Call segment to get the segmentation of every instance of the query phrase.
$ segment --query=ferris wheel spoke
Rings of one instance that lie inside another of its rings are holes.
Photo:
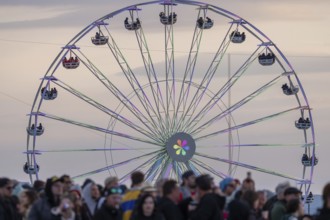
[[[198,121],[195,122],[193,126],[190,126],[187,130],[191,132],[193,134],[197,133],[203,130],[215,122],[229,115],[233,112],[239,108],[252,100],[256,97],[264,92],[269,88],[275,84],[284,75],[280,75],[275,78],[255,91],[239,101],[234,104],[222,112],[196,128],[194,128],[198,125]],[[206,113],[202,114],[205,115]]]
[[[229,176],[219,171],[214,170],[214,169],[201,161],[195,158],[191,160],[193,161],[192,162],[206,170],[223,179],[227,177]]]
[[[154,107],[151,103],[148,96],[147,95],[144,90],[139,81],[130,67],[123,54],[114,39],[110,33],[110,31],[106,28],[109,38],[109,40],[107,44],[109,48],[121,69],[122,69],[123,73],[125,76],[131,87],[135,93],[136,96],[145,110],[147,115],[148,115],[149,119],[153,125],[154,129],[159,129],[159,125],[156,120],[154,120],[153,116],[157,116],[157,112]],[[139,93],[141,91],[142,95]]]
[[[230,131],[236,130],[249,126],[272,119],[276,117],[278,117],[288,113],[292,111],[298,110],[302,108],[303,107],[297,107],[295,108],[294,108],[280,112],[264,117],[251,121],[225,129],[208,134],[198,137],[195,139],[196,141],[220,134],[229,132]]]
[[[171,158],[167,156],[165,159],[163,168],[159,174],[157,178],[158,180],[162,178],[168,178],[170,174],[170,172],[172,168],[172,160]]]
[[[82,55],[87,61],[87,62],[81,59],[80,60],[87,68],[104,86],[130,111],[143,125],[147,127],[150,132],[157,136],[162,133],[161,132],[157,130],[157,126],[153,123],[152,117],[147,117],[137,106],[133,104],[129,98],[129,97],[125,96],[113,83],[100,71],[81,51],[79,51]]]
[[[160,112],[160,107],[162,107],[162,111],[165,111],[165,106],[163,98],[163,94],[159,85],[158,77],[157,76],[152,59],[146,38],[144,34],[143,28],[142,24],[141,27],[135,31],[136,38],[140,49],[141,55],[144,65],[149,84],[152,92],[153,98],[155,102],[156,108],[158,114],[158,118],[162,123],[159,125],[164,126],[164,120]],[[134,20],[133,11],[130,11],[131,19]],[[156,88],[155,89],[154,84],[156,84]],[[137,16],[138,18],[138,13]]]
[[[68,119],[62,118],[54,115],[43,113],[40,112],[39,115],[44,117],[47,118],[63,122],[74,125],[86,128],[113,135],[141,142],[151,144],[158,146],[161,146],[159,143],[144,139],[136,137],[126,134],[114,131],[115,130],[110,130],[87,124],[80,122],[75,121]]]
[[[98,109],[112,117],[116,119],[125,125],[131,128],[148,137],[153,140],[158,141],[160,141],[155,138],[154,139],[154,134],[151,133],[134,123],[118,113],[110,109],[99,103],[91,98],[90,98],[77,90],[58,79],[54,80],[53,79],[53,83],[59,86],[74,95],[82,100]]]
[[[139,149],[131,148],[93,148],[77,149],[73,149],[67,148],[65,149],[47,150],[34,150],[35,154],[40,155],[38,154],[49,153],[62,153],[64,152],[68,153],[73,152],[71,153],[78,152],[94,152],[103,151],[101,152],[108,151],[131,151],[150,150],[154,150],[154,148],[137,148]],[[32,154],[34,152],[32,151],[27,151],[22,153],[28,154]]]
[[[176,118],[180,109],[180,108],[182,104],[183,110],[181,111],[185,112],[186,105],[188,98],[190,87],[190,83],[187,83],[187,88],[186,86],[185,88],[187,77],[189,82],[193,82],[193,77],[198,56],[201,42],[203,34],[204,28],[199,28],[196,22],[196,23],[191,44],[189,53],[182,82],[177,105],[173,118]],[[197,16],[196,21],[201,17],[201,12],[204,20],[206,18],[207,8],[200,7]]]
[[[164,159],[166,157],[166,153],[161,153],[163,154],[158,154],[156,159],[153,163],[151,167],[145,172],[146,176],[146,181],[150,181],[154,180],[157,174],[160,170],[162,170]]]
[[[231,164],[249,169],[273,175],[296,181],[298,183],[305,183],[310,182],[309,180],[297,178],[298,177],[293,177],[289,175],[280,173],[278,172],[262,168],[247,164],[239,162],[221,158],[211,156],[199,153],[196,152],[195,155],[200,157],[209,159],[225,163],[230,164]]]
[[[195,122],[199,122],[198,121],[203,118],[204,115],[208,114],[208,113],[221,99],[226,93],[238,80],[245,72],[257,57],[257,53],[260,48],[260,45],[243,64],[236,72],[228,81],[225,85],[216,92],[213,97],[209,100],[205,106],[201,108],[201,110],[195,115],[197,116],[191,117],[189,121],[188,119],[184,127],[190,128],[190,127],[195,125],[194,121]]]
[[[290,143],[286,144],[282,143],[266,144],[262,143],[253,143],[249,144],[235,144],[219,146],[199,146],[199,148],[204,148],[202,149],[211,148],[222,148],[235,147],[239,148],[244,147],[244,148],[255,147],[291,147],[298,147],[307,148],[313,145],[314,143],[303,144],[299,143]]]
[[[121,182],[126,182],[128,178],[129,178],[132,173],[138,170],[142,170],[149,165],[157,158],[158,154],[154,156],[153,156],[150,158],[149,158],[141,164],[135,168],[131,170],[126,174],[119,179],[120,182],[123,183]]]
[[[141,158],[148,157],[154,154],[156,154],[160,151],[155,151],[153,152],[129,159],[118,163],[114,164],[98,169],[85,173],[72,177],[74,179],[80,178],[88,176],[99,173],[118,167],[123,166],[137,160],[140,160]]]
[[[196,175],[200,175],[201,173],[200,172],[194,165],[191,161],[191,160],[188,161],[184,163],[184,164],[186,168],[186,170],[192,170],[195,174]]]
[[[176,90],[175,85],[175,74],[174,43],[174,24],[172,19],[172,23],[164,26],[165,55],[165,83],[166,81],[165,90],[165,100],[166,98],[165,107],[165,116],[166,130],[163,130],[169,137],[171,133],[170,131],[172,122],[174,119],[171,120],[170,115],[171,108],[175,111],[175,104],[176,106],[175,97]],[[169,17],[174,13],[173,8],[173,3],[167,4],[165,1],[164,6],[164,12],[165,16]]]
[[[203,98],[206,91],[207,91],[210,84],[225,54],[231,42],[229,38],[228,37],[233,25],[234,24],[231,24],[216,53],[204,76],[199,85],[197,90],[192,99],[188,107],[183,116],[178,124],[181,125],[185,123],[181,121],[186,119],[186,117],[191,118],[191,117],[195,112],[200,103],[200,102]],[[180,130],[183,128],[181,127],[178,129]]]

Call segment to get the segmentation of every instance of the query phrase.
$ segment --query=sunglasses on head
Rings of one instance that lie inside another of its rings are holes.
[[[119,188],[113,188],[109,191],[111,191],[111,194],[122,194],[123,192],[123,190]]]

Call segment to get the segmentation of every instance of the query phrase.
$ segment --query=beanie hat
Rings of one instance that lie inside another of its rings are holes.
[[[222,192],[224,192],[229,184],[234,181],[234,179],[230,177],[228,177],[224,179],[220,182],[219,186]]]

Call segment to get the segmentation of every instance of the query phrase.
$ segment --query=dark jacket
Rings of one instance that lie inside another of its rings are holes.
[[[274,205],[271,211],[271,219],[274,220],[282,220],[283,217],[286,213],[286,201],[284,200],[278,200]]]
[[[160,213],[159,212],[155,212],[154,214],[148,217],[141,214],[138,214],[134,216],[132,216],[131,220],[165,220],[164,216]]]
[[[250,209],[248,205],[246,203],[239,199],[235,199],[229,203],[228,207],[229,217],[228,215],[228,220],[249,220],[250,214]]]
[[[51,207],[46,197],[44,197],[39,199],[33,204],[33,205],[29,214],[28,219],[31,220],[52,220]]]
[[[192,198],[190,197],[188,198],[183,200],[179,203],[179,207],[184,217],[184,219],[188,219],[188,207],[190,203],[191,201],[192,203]],[[223,212],[225,204],[226,198],[217,194],[211,194],[213,195],[215,200],[217,203],[218,207],[220,211],[220,215],[222,217],[218,220],[222,220],[223,218]]]
[[[16,208],[15,205],[14,201],[10,198],[4,198],[0,197],[0,220],[19,220],[20,218],[20,217]]]
[[[192,220],[217,220],[221,219],[220,209],[219,209],[217,200],[216,199],[214,195],[215,194],[210,193],[205,195],[204,195],[199,202],[195,210],[189,212],[189,219]]]
[[[317,214],[315,220],[329,220],[330,218],[330,209],[325,208],[321,208],[323,209],[320,209],[318,215]]]
[[[109,207],[104,204],[100,209],[96,212],[94,217],[93,220],[122,220],[122,210],[120,209],[121,208],[117,209],[113,207]]]
[[[182,220],[184,219],[180,209],[179,208],[174,202],[166,197],[164,197],[160,199],[158,206],[158,210],[162,213],[165,218],[165,220]]]

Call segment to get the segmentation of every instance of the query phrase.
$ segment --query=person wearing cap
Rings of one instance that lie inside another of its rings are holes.
[[[192,170],[188,170],[182,174],[182,183],[180,189],[182,196],[181,200],[182,200],[186,199],[190,197],[195,193],[196,185],[195,181],[196,177],[193,171]]]
[[[118,187],[111,187],[106,193],[106,198],[101,208],[97,211],[96,212],[94,217],[93,220],[122,220],[123,214],[121,207],[120,209],[120,205],[122,198],[122,189]]]
[[[235,196],[236,187],[236,183],[234,179],[230,177],[226,177],[228,178],[224,178],[219,184],[219,187],[221,191],[226,198],[225,205],[225,210],[229,209],[228,208],[229,203],[234,200]]]
[[[300,199],[301,193],[302,192],[295,187],[289,187],[285,189],[284,194],[284,199],[277,201],[274,205],[271,211],[271,220],[282,220],[286,213],[286,204],[290,201],[294,199]]]
[[[43,196],[36,201],[33,205],[29,214],[29,220],[51,220],[52,218],[51,209],[59,206],[61,201],[61,197],[63,194],[63,184],[61,179],[56,176],[54,176],[46,180],[45,192]]]
[[[15,204],[13,199],[12,196],[13,187],[13,183],[10,179],[6,178],[0,178],[0,219],[3,220],[16,220],[20,219],[19,216],[18,211]]]

